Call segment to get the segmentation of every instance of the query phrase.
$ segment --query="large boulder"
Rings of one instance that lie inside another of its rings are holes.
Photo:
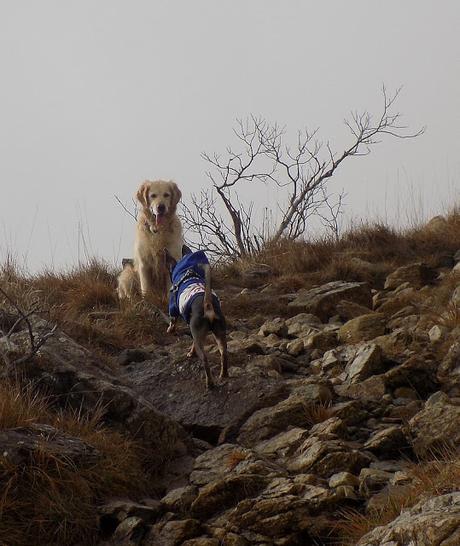
[[[387,276],[384,287],[385,289],[390,290],[395,289],[404,283],[408,283],[411,287],[419,288],[432,281],[435,277],[436,271],[424,264],[419,262],[400,267]]]
[[[380,313],[368,313],[357,317],[346,322],[339,330],[339,338],[342,343],[354,343],[371,340],[385,333],[385,316]]]
[[[166,415],[178,421],[195,436],[214,444],[235,434],[243,422],[257,410],[275,404],[289,395],[289,391],[286,385],[270,375],[273,370],[265,370],[257,366],[245,370],[231,366],[229,370],[230,377],[211,391],[206,391],[202,365],[197,359],[187,360],[184,356],[173,363],[168,357],[125,367],[126,376],[154,407]],[[215,369],[212,374],[217,375]]]
[[[307,399],[298,395],[293,395],[285,400],[280,402],[274,406],[261,409],[252,414],[246,422],[242,426],[238,438],[238,442],[247,446],[253,446],[261,441],[274,436],[281,432],[286,430],[289,426],[300,427],[306,427],[308,423],[307,410]]]
[[[420,502],[412,508],[404,511],[395,519],[386,525],[380,526],[368,533],[358,542],[356,546],[457,546],[460,542],[460,493],[456,492],[425,500]]]
[[[70,466],[82,468],[92,466],[100,457],[99,452],[93,447],[80,439],[64,433],[49,425],[33,424],[27,427],[20,427],[0,431],[0,448],[2,464],[21,465],[34,464],[34,461],[45,458],[55,461],[64,461]]]
[[[289,461],[288,466],[289,471],[296,473],[314,473],[325,478],[330,478],[334,473],[345,471],[355,474],[361,470],[361,468],[368,466],[373,459],[372,455],[362,450],[360,445],[355,443],[337,439],[323,440],[317,437],[312,436],[305,441],[298,449],[296,455]]]
[[[352,383],[358,383],[382,371],[382,350],[378,345],[372,344],[364,344],[359,347],[355,355],[348,363],[345,368],[346,379]]]
[[[336,307],[339,302],[346,300],[354,302],[369,308],[370,309],[372,305],[372,299],[370,287],[366,283],[338,281],[334,281],[312,289],[303,289],[298,292],[296,298],[287,305],[291,308],[315,315],[325,322],[331,317],[336,314]]]
[[[412,438],[414,449],[420,456],[431,452],[437,448],[442,448],[447,445],[458,447],[460,444],[460,405],[453,403],[445,393],[437,392],[426,401],[424,409],[415,415],[409,422],[409,427]]]
[[[2,370],[2,375],[15,378],[19,376],[24,381],[31,381],[57,404],[74,409],[79,412],[92,414],[97,407],[102,407],[104,411],[104,419],[107,424],[127,432],[139,439],[151,450],[152,461],[159,464],[185,452],[189,437],[181,426],[155,409],[143,396],[126,381],[117,376],[117,369],[105,367],[95,355],[74,341],[62,331],[56,330],[53,336],[49,337],[34,357],[22,363],[19,370],[17,365],[7,365]],[[29,339],[29,331],[22,331],[12,335],[12,342],[23,352],[28,351]],[[39,319],[33,319],[33,334],[39,336],[51,329],[46,321]]]

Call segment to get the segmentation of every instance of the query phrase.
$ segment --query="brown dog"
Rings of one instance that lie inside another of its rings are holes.
[[[164,261],[164,248],[167,248],[171,255],[177,259],[181,258],[183,239],[181,222],[176,213],[176,208],[182,195],[176,183],[170,181],[156,180],[158,181],[145,181],[138,189],[136,197],[141,206],[140,212],[138,216],[134,248],[134,258],[133,262],[126,261],[123,269],[118,278],[118,294],[120,299],[132,297],[137,285],[139,285],[142,296],[155,292],[161,295],[165,295],[169,285],[169,278]]]

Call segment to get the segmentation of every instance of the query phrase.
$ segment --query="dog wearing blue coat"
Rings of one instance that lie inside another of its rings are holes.
[[[207,356],[204,349],[204,344],[208,333],[213,333],[221,356],[221,364],[220,379],[228,377],[228,358],[226,332],[226,322],[217,295],[211,290],[211,276],[210,265],[206,254],[202,251],[193,252],[184,245],[184,253],[182,259],[178,261],[164,248],[165,261],[170,273],[172,285],[170,290],[169,305],[170,323],[168,327],[168,332],[173,332],[179,317],[183,318],[189,325],[193,340],[191,349],[187,356],[191,357],[196,353],[204,367],[206,378],[206,388],[211,389],[214,385]]]

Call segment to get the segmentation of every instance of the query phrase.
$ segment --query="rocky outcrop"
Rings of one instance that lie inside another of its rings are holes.
[[[15,365],[6,366],[1,370],[4,376],[16,377],[20,373],[23,381],[33,381],[35,386],[62,406],[91,414],[97,406],[103,408],[105,422],[128,433],[144,442],[152,451],[152,460],[159,464],[176,456],[184,454],[189,440],[187,434],[179,424],[161,413],[137,391],[112,370],[102,367],[97,358],[89,351],[75,342],[62,331],[57,330],[40,349],[36,356],[22,364],[19,371]],[[29,335],[27,331],[22,331],[12,335],[12,343],[17,347],[28,347]],[[34,328],[38,333],[50,330],[50,326],[44,321],[37,319],[34,323]]]
[[[389,275],[387,277],[384,287],[387,290],[391,290],[397,288],[405,283],[416,288],[420,288],[434,279],[436,275],[436,272],[425,264],[421,263],[415,263],[409,265],[403,266],[397,269]]]
[[[385,289],[375,291],[373,305],[370,287],[364,283],[340,281],[282,296],[288,304],[283,316],[243,317],[229,321],[230,377],[208,392],[204,386],[202,365],[196,358],[186,359],[189,338],[180,339],[165,347],[154,345],[124,351],[113,368],[104,367],[95,356],[58,330],[33,359],[23,365],[23,377],[31,379],[66,405],[88,411],[100,402],[106,407],[106,423],[138,437],[159,465],[167,458],[181,470],[171,474],[155,499],[115,499],[102,505],[99,512],[103,545],[278,546],[328,543],[344,508],[350,506],[371,516],[408,493],[413,481],[405,461],[460,446],[459,349],[455,326],[434,324],[432,317],[410,302],[411,297],[430,290],[435,271],[421,264],[413,264],[388,275]],[[389,524],[373,530],[358,543],[362,546],[420,546],[426,545],[453,546],[457,543],[460,499],[453,493],[423,502],[406,511]],[[19,461],[41,443],[32,428],[0,432],[0,441],[11,458]],[[82,464],[99,454],[89,446],[65,438],[69,458],[81,456]],[[60,448],[61,437],[55,431],[40,432],[52,453]],[[15,351],[27,345],[27,332],[19,330],[11,334],[11,345]],[[206,347],[215,376],[220,359],[214,346]],[[273,297],[274,285],[249,292]],[[22,435],[32,440],[20,447]],[[6,366],[3,374],[17,372]],[[15,324],[5,315],[4,323]]]
[[[455,448],[460,446],[460,403],[451,401],[445,393],[437,392],[430,397],[426,402],[424,408],[411,419],[409,423],[409,427],[414,448],[419,455],[423,455],[448,446]]]
[[[288,304],[290,308],[312,314],[318,316],[321,320],[326,321],[335,314],[337,305],[343,300],[351,301],[369,308],[372,306],[371,292],[369,286],[365,283],[352,283],[340,281],[334,281],[313,289],[307,290],[300,290],[294,300]]]
[[[460,494],[458,492],[422,501],[413,508],[404,512],[392,522],[384,526],[378,527],[366,535],[358,542],[357,546],[454,546],[460,543]]]

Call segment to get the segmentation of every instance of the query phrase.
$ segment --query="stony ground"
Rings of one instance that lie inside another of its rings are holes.
[[[23,374],[76,407],[89,410],[102,400],[108,424],[139,437],[161,471],[156,498],[109,498],[100,509],[100,544],[135,546],[209,546],[354,544],[344,531],[362,516],[370,530],[357,543],[361,546],[454,546],[460,543],[460,498],[456,450],[460,444],[460,319],[456,312],[460,298],[460,267],[453,256],[434,268],[419,262],[400,267],[387,276],[383,290],[373,290],[364,282],[334,281],[323,285],[280,294],[274,286],[261,282],[251,290],[228,286],[220,289],[223,301],[249,300],[255,313],[229,316],[230,377],[211,391],[206,391],[200,363],[185,356],[191,340],[185,329],[176,337],[167,337],[160,343],[122,351],[111,369],[100,367],[97,357],[59,330],[47,340],[33,361],[25,364]],[[97,455],[89,445],[37,428],[2,431],[0,442],[19,458],[34,447],[34,434],[47,439],[46,450],[59,450],[64,444],[69,456],[86,461]],[[453,464],[455,478],[422,488],[414,468],[424,460]],[[19,328],[2,350],[7,355],[19,354],[28,342],[29,332]],[[283,316],[260,320],[256,310],[269,308],[272,301],[274,309],[284,308]],[[376,516],[397,505],[397,510],[384,526]],[[219,356],[211,343],[208,348],[217,377]],[[34,320],[35,331],[50,329],[45,320]],[[447,303],[439,310],[439,290]]]

